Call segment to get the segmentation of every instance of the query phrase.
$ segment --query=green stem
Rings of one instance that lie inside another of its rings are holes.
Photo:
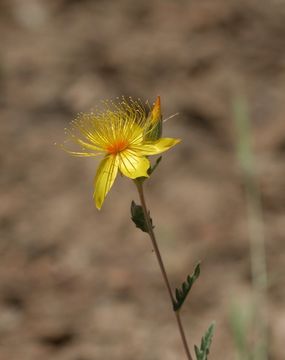
[[[163,278],[166,287],[173,306],[174,303],[174,297],[170,285],[163,261],[160,253],[156,239],[150,219],[145,200],[142,182],[138,180],[135,182],[139,195],[148,231],[154,250]],[[179,311],[174,311],[178,326],[183,345],[186,355],[188,360],[193,360],[187,342],[183,326],[181,320]]]
[[[234,105],[236,127],[238,138],[238,154],[243,180],[245,187],[247,214],[249,229],[250,253],[252,280],[254,295],[255,319],[254,325],[256,334],[256,348],[254,352],[254,359],[259,360],[268,360],[268,335],[267,294],[268,286],[265,235],[262,204],[260,191],[254,164],[255,166],[254,155],[252,149],[250,120],[247,102],[243,96],[237,96]]]
[[[268,356],[267,321],[267,287],[268,287],[266,258],[265,237],[263,218],[261,201],[257,183],[253,175],[249,177],[245,176],[245,180],[247,204],[247,209],[250,237],[251,270],[254,293],[254,305],[256,308],[255,324],[256,330],[257,343],[254,358],[260,360],[267,360]]]

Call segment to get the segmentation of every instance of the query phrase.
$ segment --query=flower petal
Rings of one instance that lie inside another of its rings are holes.
[[[163,152],[166,151],[177,144],[181,141],[180,139],[168,138],[160,138],[160,139],[156,141],[151,143],[147,143],[137,146],[132,146],[132,148],[136,151],[140,151],[142,155],[155,155]]]
[[[129,150],[128,150],[121,152],[119,155],[119,169],[123,175],[132,179],[134,179],[140,177],[148,177],[147,171],[150,166],[150,162],[147,158],[143,156],[139,156],[136,152]]]
[[[94,182],[94,188],[95,186],[94,195],[94,199],[97,209],[101,209],[103,203],[106,196],[113,184],[117,174],[118,170],[118,156],[106,156],[101,162],[97,171]]]

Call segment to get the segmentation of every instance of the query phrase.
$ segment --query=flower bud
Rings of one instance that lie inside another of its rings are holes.
[[[149,125],[145,134],[145,140],[149,140],[154,141],[160,139],[162,134],[162,118],[160,100],[160,96],[158,96],[155,102],[151,111],[148,116],[147,121]]]

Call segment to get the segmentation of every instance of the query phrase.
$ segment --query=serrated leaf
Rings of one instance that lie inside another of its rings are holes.
[[[178,289],[176,288],[175,292],[176,298],[177,299],[179,299],[180,298],[180,294]]]
[[[155,163],[152,167],[151,165],[150,167],[147,171],[148,175],[151,175],[154,171],[162,159],[162,156],[159,156],[161,157],[157,158]]]
[[[194,348],[196,356],[196,360],[208,360],[208,357],[213,337],[215,324],[213,322],[209,327],[205,334],[202,338],[201,341],[200,348],[198,348],[195,344]]]
[[[187,281],[182,283],[181,289],[176,288],[175,295],[176,295],[176,299],[173,304],[173,307],[174,311],[178,311],[180,309],[184,302],[188,294],[197,278],[199,277],[200,273],[200,263],[198,263],[195,268],[193,273],[192,274],[187,276]]]
[[[140,229],[144,232],[148,233],[149,232],[146,220],[144,214],[143,209],[141,205],[137,205],[134,201],[132,201],[131,206],[131,218],[134,223],[135,223],[136,227]],[[152,225],[152,220],[149,216],[151,225],[154,229],[153,223]]]

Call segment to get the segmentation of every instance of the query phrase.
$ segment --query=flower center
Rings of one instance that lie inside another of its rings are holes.
[[[124,150],[128,147],[129,144],[127,140],[123,139],[120,139],[109,145],[106,150],[107,150],[108,153],[111,154],[115,155]]]

